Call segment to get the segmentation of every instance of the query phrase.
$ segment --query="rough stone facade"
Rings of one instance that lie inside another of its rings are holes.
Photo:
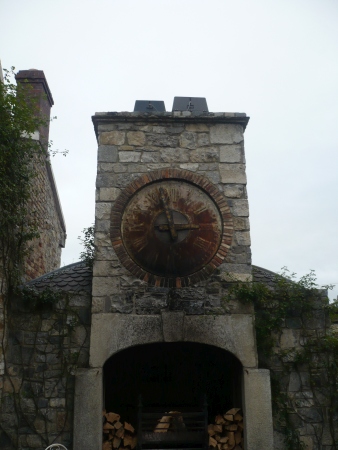
[[[98,137],[98,169],[96,187],[96,226],[95,235],[97,254],[94,266],[93,293],[93,313],[111,312],[145,314],[157,314],[170,303],[173,308],[182,309],[189,314],[219,313],[221,309],[220,300],[222,294],[220,285],[212,281],[197,288],[181,290],[170,294],[168,289],[161,290],[152,288],[136,279],[122,266],[112,248],[109,234],[111,208],[122,189],[142,174],[162,169],[181,169],[202,175],[211,181],[227,198],[234,221],[234,239],[230,250],[219,272],[219,280],[226,280],[229,275],[243,280],[251,277],[251,261],[248,202],[247,198],[243,132],[248,120],[244,114],[214,114],[197,118],[189,112],[173,112],[152,116],[135,113],[99,113],[93,118]]]
[[[62,249],[65,245],[66,235],[65,225],[60,207],[50,161],[43,161],[37,165],[37,175],[34,181],[34,191],[36,192],[29,210],[34,211],[34,215],[38,221],[39,237],[31,242],[29,246],[29,252],[25,262],[25,274],[26,280],[31,280],[50,272],[60,267]]]
[[[74,374],[79,368],[88,366],[89,354],[91,287],[92,273],[81,262],[55,271],[26,284],[22,298],[12,299],[7,327],[8,335],[6,358],[6,375],[0,378],[1,409],[0,414],[0,446],[1,450],[26,449],[43,449],[56,440],[71,449],[72,441],[74,398]]]

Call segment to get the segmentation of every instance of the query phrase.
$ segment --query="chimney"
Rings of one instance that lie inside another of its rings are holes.
[[[36,114],[47,122],[46,124],[41,126],[39,130],[39,139],[44,148],[47,150],[49,134],[49,124],[51,107],[53,106],[54,102],[45,76],[43,70],[32,69],[19,71],[16,75],[17,84],[27,91],[28,95],[36,101],[37,109]]]

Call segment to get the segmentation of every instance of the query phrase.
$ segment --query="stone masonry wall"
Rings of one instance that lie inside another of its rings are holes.
[[[61,222],[50,178],[53,176],[51,172],[50,161],[36,163],[37,173],[33,186],[34,194],[32,203],[29,208],[32,214],[37,221],[40,237],[33,240],[29,246],[30,250],[25,263],[25,274],[26,280],[31,280],[60,267],[61,257],[61,251],[65,244],[65,240],[66,236],[63,223]]]
[[[222,282],[227,282],[229,273],[239,279],[247,279],[251,274],[251,262],[248,201],[247,199],[243,132],[248,119],[242,114],[210,114],[204,117],[194,116],[189,112],[161,113],[155,116],[137,113],[98,113],[93,119],[98,139],[98,169],[96,185],[96,216],[95,243],[97,251],[93,275],[93,313],[111,312],[145,314],[159,314],[161,309],[166,308],[182,310],[189,314],[226,313],[221,301],[223,294]],[[173,290],[150,287],[131,275],[120,263],[112,247],[109,233],[111,208],[122,189],[136,178],[147,172],[168,168],[184,169],[205,176],[223,193],[229,204],[234,221],[234,236],[231,248],[224,262],[213,278],[206,283],[199,283],[198,287]]]
[[[33,294],[25,293],[21,299],[12,299],[7,327],[6,366],[5,376],[0,377],[0,449],[5,450],[43,450],[54,442],[61,443],[72,450],[74,397],[74,376],[77,368],[88,367],[89,354],[91,287],[91,274],[86,274],[87,269],[79,267],[73,276],[73,280],[68,276],[67,272],[54,283],[55,277],[51,276],[43,282],[27,286]],[[84,283],[90,287],[82,291]]]

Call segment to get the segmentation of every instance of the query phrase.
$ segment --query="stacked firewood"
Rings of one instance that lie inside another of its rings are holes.
[[[243,429],[243,418],[240,412],[240,408],[233,408],[222,415],[217,415],[215,419],[215,424],[208,424],[209,444],[209,448],[219,450],[241,450],[244,448]]]
[[[186,430],[185,429],[185,425],[183,420],[182,413],[178,411],[168,411],[170,412],[163,416],[158,421],[156,426],[154,430],[154,432],[159,433],[164,433],[170,431]]]
[[[103,414],[103,450],[118,450],[116,449],[125,450],[131,450],[135,449],[137,442],[137,438],[136,433],[134,427],[130,424],[126,422],[122,423],[120,420],[120,415],[112,412],[106,412],[104,409]]]

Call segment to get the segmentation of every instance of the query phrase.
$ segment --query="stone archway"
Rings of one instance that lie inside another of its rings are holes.
[[[164,407],[163,413],[166,407],[174,408],[187,407],[193,408],[202,404],[206,400],[208,407],[208,414],[211,421],[215,415],[220,414],[233,407],[242,407],[242,365],[233,355],[226,351],[210,345],[187,342],[176,342],[174,343],[155,343],[132,347],[113,355],[105,364],[103,369],[104,387],[104,408],[108,411],[118,412],[124,420],[133,423],[136,429],[137,419],[137,408],[140,397],[144,406]]]
[[[90,369],[79,369],[76,375],[74,414],[74,450],[102,450],[102,410],[104,406],[103,397],[103,368],[105,363],[109,358],[126,349],[141,345],[156,343],[184,342],[196,343],[214,346],[235,356],[240,362],[242,366],[242,396],[245,421],[245,428],[246,450],[273,449],[270,379],[269,370],[257,369],[257,359],[252,316],[248,314],[237,314],[217,316],[188,316],[181,312],[166,311],[159,315],[154,315],[94,314],[92,318],[90,352]]]

